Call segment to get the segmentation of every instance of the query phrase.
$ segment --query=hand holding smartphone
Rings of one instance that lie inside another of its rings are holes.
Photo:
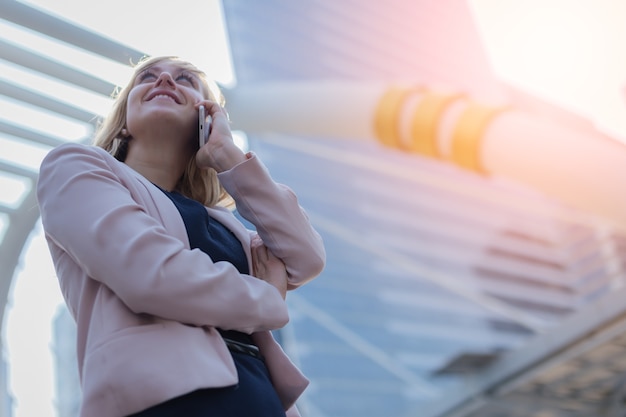
[[[210,133],[211,123],[211,117],[206,115],[206,111],[204,106],[199,106],[199,146],[200,148],[205,145],[208,139]]]

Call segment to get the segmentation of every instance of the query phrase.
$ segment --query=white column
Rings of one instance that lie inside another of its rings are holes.
[[[226,92],[227,104],[234,128],[254,133],[275,133],[357,140],[377,140],[387,146],[448,161],[482,174],[502,176],[528,185],[569,205],[596,215],[626,231],[626,145],[599,133],[559,123],[505,106],[485,105],[454,91],[433,90],[427,86],[393,87],[383,85],[336,82],[313,82],[309,83],[277,83]]]

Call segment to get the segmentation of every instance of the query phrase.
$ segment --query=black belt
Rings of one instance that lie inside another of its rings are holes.
[[[263,358],[258,347],[254,345],[244,343],[227,338],[223,338],[226,345],[231,352],[243,353],[258,359],[263,359]]]

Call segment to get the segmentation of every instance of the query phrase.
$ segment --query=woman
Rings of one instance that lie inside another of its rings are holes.
[[[297,415],[294,404],[308,383],[271,336],[270,330],[279,329],[288,322],[285,294],[320,274],[326,257],[321,240],[289,188],[274,182],[255,154],[245,154],[233,143],[226,113],[221,106],[221,94],[196,67],[175,57],[158,57],[139,63],[129,84],[118,95],[111,112],[97,133],[94,147],[67,143],[51,151],[42,163],[37,190],[43,225],[65,301],[77,323],[77,349],[83,396],[81,417],[230,416],[272,416]],[[213,122],[208,142],[198,150],[198,106],[204,105]],[[257,227],[256,234],[246,229],[224,205],[231,197],[240,214]]]

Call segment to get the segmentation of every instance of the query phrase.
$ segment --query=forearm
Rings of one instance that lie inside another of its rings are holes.
[[[289,277],[289,287],[293,288],[317,276],[325,265],[325,251],[321,237],[314,229],[292,190],[285,186],[274,182],[267,170],[252,153],[247,161],[219,175],[220,180],[231,196],[235,199],[239,213],[254,225],[266,246],[285,263]]]

